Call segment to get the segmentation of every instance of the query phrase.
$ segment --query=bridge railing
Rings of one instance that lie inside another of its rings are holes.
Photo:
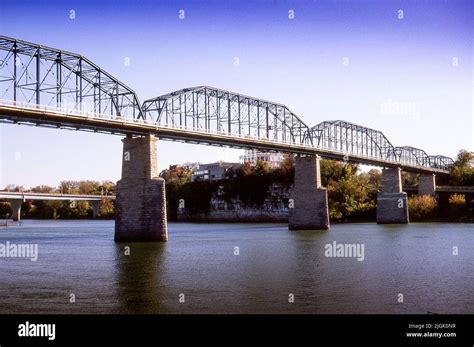
[[[40,110],[57,113],[62,115],[81,116],[88,118],[92,118],[112,120],[119,120],[124,122],[136,124],[137,123],[149,123],[145,120],[141,119],[126,119],[119,117],[114,116],[107,113],[102,113],[92,112],[78,108],[76,104],[71,104],[69,108],[68,106],[61,107],[39,104],[4,99],[0,99],[0,104],[7,106],[11,106],[34,110]]]
[[[104,119],[122,124],[141,124],[155,130],[159,135],[160,129],[172,129],[181,130],[190,133],[215,135],[221,137],[229,139],[242,139],[251,140],[258,144],[280,144],[288,146],[290,151],[291,148],[302,149],[309,148],[313,148],[329,152],[345,160],[350,161],[355,158],[364,158],[370,161],[379,162],[384,162],[393,164],[397,163],[422,169],[431,166],[416,165],[411,162],[403,160],[402,156],[396,160],[391,159],[383,160],[379,156],[367,154],[361,155],[356,153],[352,153],[335,148],[313,144],[299,144],[286,138],[286,140],[279,138],[271,139],[250,135],[231,133],[210,129],[205,129],[184,125],[170,123],[164,124],[153,123],[147,119],[123,119],[119,117],[113,117],[109,114],[101,114],[94,112],[90,112],[76,108],[69,108],[35,104],[24,102],[0,99],[0,105],[16,107],[33,110],[38,110],[56,113],[62,116],[83,117],[86,119]],[[438,167],[440,170],[445,168]]]

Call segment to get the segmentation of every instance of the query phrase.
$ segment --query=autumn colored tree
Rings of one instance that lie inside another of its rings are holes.
[[[436,210],[438,204],[436,198],[432,196],[428,195],[417,195],[408,198],[408,206],[410,219],[416,221],[425,220],[431,218],[436,214],[437,208]]]

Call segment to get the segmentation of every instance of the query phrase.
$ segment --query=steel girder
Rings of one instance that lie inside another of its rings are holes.
[[[31,103],[57,107],[70,111],[75,110],[106,117],[133,120],[144,119],[140,103],[134,91],[86,58],[80,55],[69,52],[3,36],[0,36],[0,99],[8,99],[17,102]]]
[[[371,157],[386,160],[396,161],[395,148],[382,132],[345,121],[339,120],[325,121],[311,128],[310,133],[314,146],[344,152],[350,155],[355,155],[367,157]]]
[[[147,118],[158,124],[176,127],[181,127],[200,131],[217,132],[237,136],[247,136],[281,142],[311,145],[311,140],[304,135],[310,130],[307,125],[284,105],[279,104],[207,86],[201,86],[180,90],[145,101],[142,108]]]
[[[146,101],[141,105],[134,91],[83,56],[69,52],[3,36],[0,36],[0,99],[12,100],[15,102],[55,107],[65,111],[77,111],[108,119],[122,119],[126,121],[136,121],[168,127],[178,127],[239,137],[255,137],[259,139],[307,146],[370,158],[376,158],[397,163],[446,170],[454,163],[453,159],[439,155],[429,156],[422,150],[407,146],[394,147],[382,132],[340,120],[323,122],[311,128],[284,105],[206,86],[183,89]]]
[[[399,160],[404,163],[412,165],[425,166],[430,166],[430,157],[424,150],[416,148],[409,146],[400,146],[395,148],[396,153]]]
[[[454,160],[452,158],[440,155],[431,155],[433,156],[429,156],[429,166],[433,168],[446,169],[450,167],[454,164]]]
[[[454,160],[448,157],[440,155],[428,155],[424,150],[416,148],[409,146],[403,146],[399,147],[396,147],[396,151],[399,161],[406,164],[436,168],[443,169],[447,169],[454,164]]]

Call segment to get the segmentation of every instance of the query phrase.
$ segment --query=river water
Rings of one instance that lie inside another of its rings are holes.
[[[23,221],[21,226],[14,224],[0,228],[0,244],[38,244],[38,259],[0,257],[0,313],[324,313],[474,313],[474,226],[469,224],[415,224],[396,226],[369,224],[334,224],[329,231],[288,231],[286,224],[203,224],[169,223],[169,242],[152,244],[140,243],[119,244],[113,243],[114,221]],[[328,257],[327,248],[335,245],[354,244],[364,254],[344,253],[345,257]]]

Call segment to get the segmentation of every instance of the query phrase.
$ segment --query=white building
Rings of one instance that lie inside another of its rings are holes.
[[[254,166],[258,160],[266,161],[269,165],[270,168],[274,168],[278,167],[280,163],[284,158],[283,153],[275,152],[265,152],[253,149],[246,149],[244,155],[240,157],[241,164],[246,162],[250,162]]]
[[[235,169],[241,165],[238,163],[232,163],[220,161],[214,163],[204,164],[200,164],[197,168],[192,177],[192,181],[199,180],[216,180],[225,179],[227,171],[231,169]]]

